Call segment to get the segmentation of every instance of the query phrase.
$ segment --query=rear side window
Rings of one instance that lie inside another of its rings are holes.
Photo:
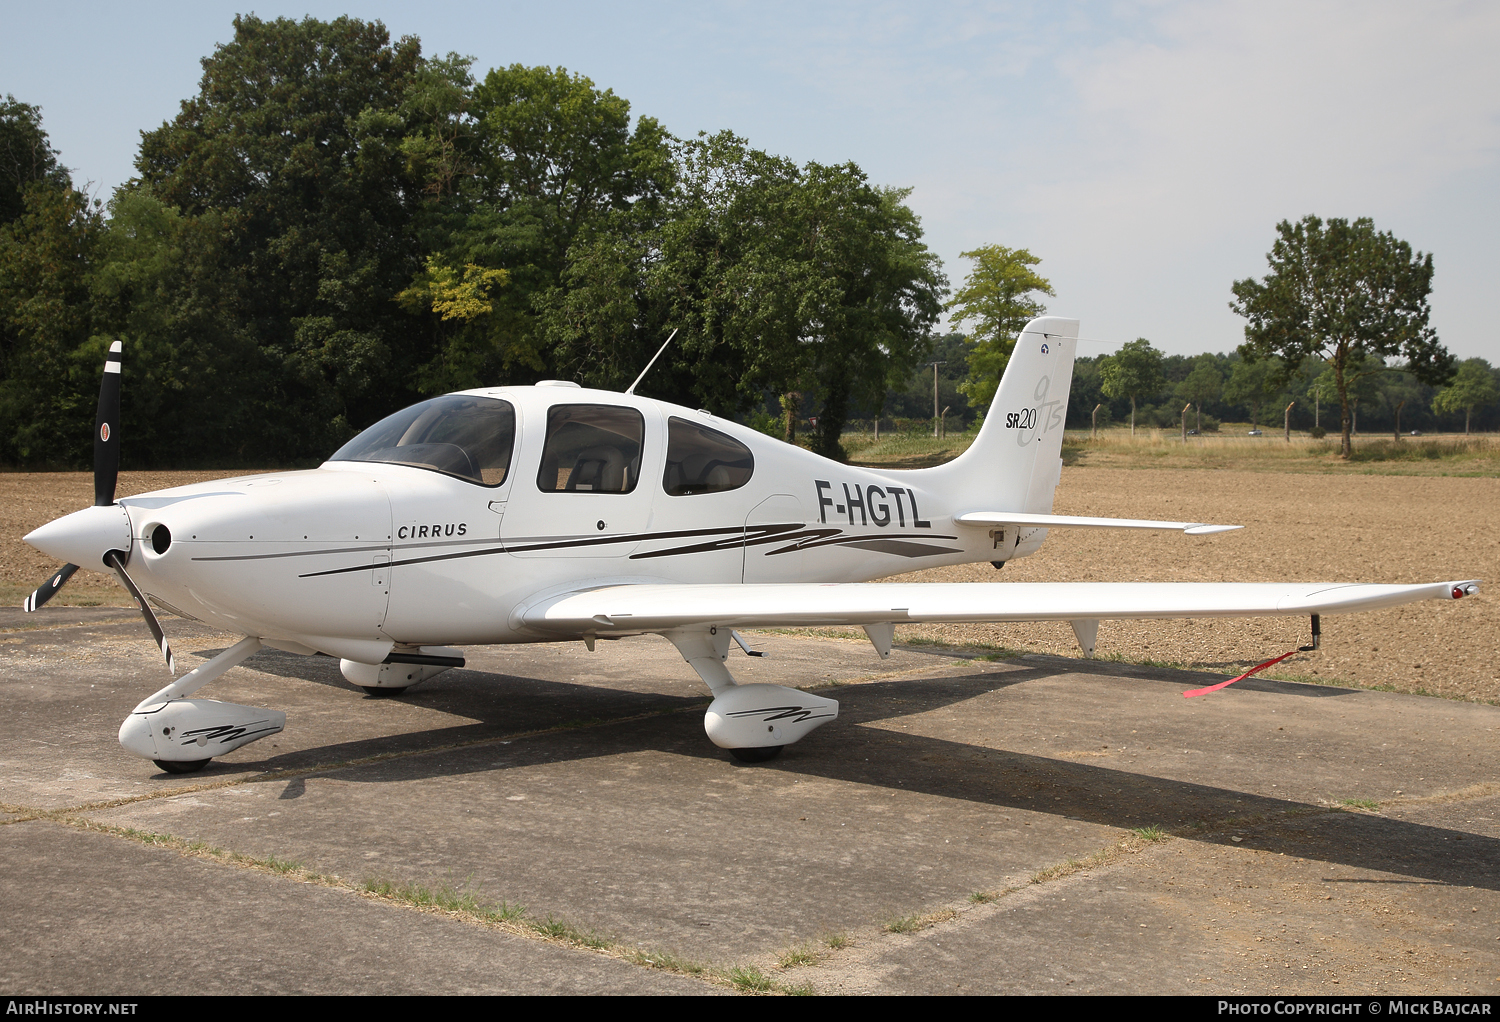
[[[666,494],[674,496],[703,494],[733,490],[745,485],[753,475],[754,463],[753,456],[748,448],[728,435],[679,417],[670,417],[668,425],[668,449],[663,484]]]
[[[538,488],[544,492],[584,492],[627,493],[634,490],[638,482],[645,421],[638,411],[623,406],[579,405],[556,405],[549,411],[546,441],[537,480]]]

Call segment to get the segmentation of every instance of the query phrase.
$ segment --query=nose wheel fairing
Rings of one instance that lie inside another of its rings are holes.
[[[281,711],[204,699],[178,699],[134,712],[122,723],[119,734],[120,744],[129,751],[156,762],[195,763],[225,754],[284,729],[287,714]]]

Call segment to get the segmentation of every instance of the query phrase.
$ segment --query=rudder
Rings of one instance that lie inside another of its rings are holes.
[[[1055,317],[1041,317],[1030,321],[1021,332],[978,436],[963,456],[934,470],[933,484],[974,509],[1050,513],[1061,466],[1061,447],[1080,321]]]

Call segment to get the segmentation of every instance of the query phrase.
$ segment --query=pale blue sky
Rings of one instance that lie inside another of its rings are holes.
[[[476,57],[476,72],[513,63],[564,66],[614,91],[679,135],[730,128],[759,148],[803,161],[857,162],[876,183],[914,188],[910,201],[955,285],[969,269],[960,252],[990,242],[1031,249],[1057,292],[1049,311],[1083,320],[1084,354],[1103,353],[1138,335],[1175,354],[1234,348],[1243,324],[1227,308],[1233,279],[1263,275],[1276,221],[1304,215],[1366,217],[1435,257],[1434,324],[1452,352],[1500,361],[1500,343],[1490,310],[1500,269],[1500,5],[1489,3],[981,3],[345,3],[82,3],[45,5],[0,0],[0,92],[37,105],[65,164],[104,194],[129,177],[140,131],[160,125],[197,86],[200,59],[231,36],[233,15],[378,18],[396,35],[417,35],[426,54],[457,52]]]

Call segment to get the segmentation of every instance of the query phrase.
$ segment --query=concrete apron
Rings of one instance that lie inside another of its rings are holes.
[[[664,639],[471,650],[468,670],[448,672],[395,699],[370,699],[339,676],[336,661],[263,651],[200,694],[288,711],[287,730],[184,778],[165,775],[115,743],[119,720],[166,676],[133,611],[49,609],[28,619],[0,611],[4,634],[0,665],[13,710],[0,725],[0,835],[12,879],[0,892],[16,952],[0,962],[5,988],[18,992],[209,992],[215,982],[188,964],[199,947],[248,991],[698,992],[725,988],[623,961],[635,949],[721,966],[755,966],[779,985],[828,992],[1494,993],[1500,990],[1500,784],[1495,761],[1500,709],[1434,699],[1255,680],[1191,701],[1179,693],[1214,679],[1198,674],[1040,656],[991,662],[905,649],[880,662],[864,641],[758,635],[770,659],[731,658],[739,680],[824,688],[841,702],[841,717],[765,766],[739,767],[702,735],[703,687]],[[366,881],[426,890],[453,889],[597,936],[602,948],[582,949],[357,896]],[[184,621],[166,623],[186,667],[234,642]],[[446,988],[439,958],[450,949],[458,962]],[[196,841],[223,851],[210,858],[181,849]],[[266,867],[291,862],[331,880]]]

